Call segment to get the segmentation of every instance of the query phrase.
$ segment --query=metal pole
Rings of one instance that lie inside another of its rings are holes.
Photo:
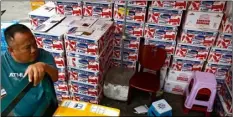
[[[124,24],[122,32],[123,32],[122,38],[121,41],[121,66],[123,69],[123,55],[124,45],[124,41],[126,38],[126,23],[127,15],[128,1],[125,1],[125,6],[124,19]]]

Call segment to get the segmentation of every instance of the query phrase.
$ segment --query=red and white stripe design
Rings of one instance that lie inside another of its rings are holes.
[[[122,33],[123,25],[124,24],[116,24],[115,29],[115,33],[118,34]]]
[[[109,8],[103,8],[102,10],[101,17],[104,18],[111,18],[112,16],[112,10]]]
[[[54,57],[55,62],[58,68],[64,68],[65,66],[65,59],[62,57]]]
[[[216,53],[212,51],[211,50],[208,60],[210,62],[214,62],[218,63],[220,61],[222,54],[220,53]]]
[[[226,17],[227,16],[224,16],[222,21],[221,30],[223,33],[228,33],[232,34],[232,21],[231,23],[230,18]]]
[[[182,65],[183,67],[182,63],[173,63],[172,66],[173,71],[174,70],[181,71],[182,69]]]
[[[74,52],[76,51],[76,41],[72,40],[66,40],[68,39],[65,40],[66,50]]]
[[[68,55],[67,58],[67,62],[68,66],[76,67],[77,66],[76,63],[76,57],[72,57]]]
[[[175,1],[175,3],[174,7],[177,9],[186,9],[187,4],[186,1]]]
[[[171,25],[179,25],[181,21],[181,16],[173,16],[168,20],[168,24]]]
[[[196,57],[197,59],[202,60],[206,60],[208,56],[208,52],[198,52],[198,55]]]
[[[189,7],[190,10],[199,10],[200,9],[201,1],[191,1],[191,5]]]
[[[223,11],[225,6],[225,0],[224,2],[220,1],[214,1],[214,2],[211,9],[213,11]]]
[[[64,6],[62,5],[56,5],[55,9],[58,15],[59,14],[64,15]]]
[[[62,41],[58,40],[54,40],[53,43],[53,49],[56,50],[64,50]]]
[[[230,39],[226,39],[221,36],[217,39],[216,46],[216,47],[223,48],[227,49],[230,45],[231,47],[232,40]]]
[[[114,58],[120,58],[120,50],[114,50],[113,53]]]
[[[38,48],[43,48],[43,38],[41,37],[36,37],[36,41]]]
[[[72,15],[75,16],[82,16],[82,7],[78,6],[73,6],[73,8]]]
[[[164,3],[163,5],[163,1],[152,1],[152,6],[161,7],[163,7]]]
[[[213,36],[215,37],[211,36],[206,36],[203,42],[203,46],[204,45],[209,47],[214,45],[215,39],[217,37]]]
[[[146,27],[145,30],[145,32],[144,37],[147,38],[154,38],[155,33],[155,29],[153,28]]]
[[[58,80],[62,81],[66,81],[66,74],[63,72],[59,72],[58,75]]]
[[[133,32],[129,34],[132,34],[137,37],[142,37],[143,35],[143,29],[141,28],[134,28]]]
[[[166,32],[164,36],[163,34],[163,39],[168,40],[175,40],[176,38],[176,33],[174,32]]]
[[[182,48],[178,47],[176,51],[176,56],[182,57],[186,57],[187,52],[187,48]]]
[[[124,19],[124,13],[122,14],[117,10],[119,9],[115,9],[114,13],[114,17],[117,19]]]
[[[74,80],[78,81],[78,73],[74,71],[70,70],[69,71],[69,78],[70,80]]]
[[[30,22],[32,26],[32,27],[36,27],[39,26],[38,19],[36,18],[32,18],[31,17]]]
[[[121,40],[122,39],[114,39],[114,46],[120,46]]]
[[[145,21],[145,13],[143,12],[135,12],[135,14],[133,18],[134,21],[143,22]]]
[[[205,71],[206,72],[207,72],[215,74],[217,71],[217,67],[212,67],[207,65]]]
[[[173,46],[175,45],[171,46],[167,47],[169,46],[165,47],[165,49],[168,55],[169,54],[174,54],[175,50],[175,46]]]
[[[158,23],[159,19],[158,21],[160,15],[161,14],[157,12],[151,13],[150,11],[149,16],[149,20],[147,21],[154,23]]]
[[[181,37],[181,42],[186,43],[190,43],[191,44],[192,43],[192,39],[193,39],[195,35],[193,35],[182,33],[182,37],[181,35],[182,39]]]
[[[92,16],[93,14],[93,7],[91,6],[84,6],[84,16]]]

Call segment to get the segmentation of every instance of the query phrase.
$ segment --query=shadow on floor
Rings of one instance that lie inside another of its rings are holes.
[[[127,103],[122,101],[113,100],[106,97],[103,98],[101,102],[101,105],[105,105],[106,106],[120,109],[121,113],[119,114],[122,116],[145,116],[145,114],[135,114],[134,112],[134,108],[141,105],[145,105],[145,103],[148,107],[150,106],[149,102],[150,98],[148,97],[150,97],[149,93],[147,93],[136,90],[135,92],[134,90],[133,98],[130,105],[127,105]],[[179,95],[176,95],[168,93],[164,93],[163,96],[157,98],[157,100],[164,98],[172,108],[173,116],[196,116],[200,117],[205,115],[205,114],[201,112],[191,111],[187,114],[184,114],[183,111],[183,107],[184,101],[183,96]],[[211,116],[216,116],[214,112],[213,112]]]

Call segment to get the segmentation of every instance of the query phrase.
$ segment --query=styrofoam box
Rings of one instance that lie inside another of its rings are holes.
[[[210,52],[209,54],[208,61],[209,62],[218,63],[231,64],[232,62],[232,50],[223,49],[219,48],[213,47]]]
[[[56,91],[56,96],[59,102],[60,101],[67,99],[70,99],[71,98],[69,92],[64,91],[66,92],[60,91]]]
[[[88,17],[92,16],[94,17],[101,18],[110,19],[108,20],[112,19],[113,12],[112,11],[113,6],[112,2],[85,2],[84,0],[83,7],[83,13],[84,13],[83,15]]]
[[[54,83],[54,87],[56,91],[63,92],[69,92],[68,85],[66,81],[58,81]]]
[[[170,93],[174,94],[183,95],[185,91],[189,84],[187,83],[182,82],[174,81],[167,79],[166,79],[165,83],[166,82],[164,87],[164,91]]]
[[[177,44],[175,55],[180,57],[191,58],[195,58],[199,60],[206,60],[208,56],[208,53],[210,48],[208,47],[203,46],[199,45],[194,45],[182,43],[178,43],[178,46]]]
[[[209,72],[215,74],[216,79],[225,79],[227,76],[229,69],[230,71],[231,65],[232,64],[222,64],[210,63],[211,62],[207,63],[206,67],[205,68],[205,72]]]
[[[207,29],[217,31],[219,28],[223,15],[223,13],[209,12],[200,12],[192,11],[188,11],[187,14],[185,21],[184,27],[187,28],[203,29]]]
[[[181,10],[168,9],[162,8],[149,8],[148,19],[147,23],[148,21],[148,23],[152,23],[164,25],[181,26],[180,25],[182,17],[182,15],[183,11]]]
[[[219,37],[217,38],[215,46],[221,48],[230,49],[231,51],[232,47],[232,34],[229,34],[221,33],[217,36]]]
[[[201,71],[204,63],[205,62],[200,60],[188,58],[184,58],[176,57],[177,56],[173,57],[173,60],[171,69],[179,71]]]
[[[78,27],[73,27],[69,29],[69,31],[65,36],[66,49],[67,51],[93,55],[97,56],[98,55],[102,52],[105,46],[104,46],[111,36],[111,35],[114,30],[113,22],[100,19],[98,21],[96,18],[86,17],[85,18],[81,19],[85,21],[81,21],[78,26],[77,24],[76,26]],[[92,22],[91,24],[89,21],[89,20],[93,21]],[[92,20],[90,19],[94,19],[95,20]]]
[[[50,52],[54,58],[55,63],[58,69],[59,68],[66,68],[66,62],[65,53],[63,52],[51,52],[50,50]]]
[[[145,41],[145,45],[154,45],[158,47],[163,48],[166,50],[167,54],[172,55],[175,53],[176,41],[170,41],[164,40],[154,39],[150,39],[146,38]]]
[[[128,6],[127,11],[127,21],[133,21],[141,23],[145,22],[146,12],[146,7],[144,6],[145,7],[139,6]],[[125,14],[125,7],[126,6],[122,5],[115,4],[114,9],[114,19],[120,20],[124,20]]]
[[[184,1],[169,1],[155,0],[157,1],[152,1],[151,7],[158,7],[172,9],[177,9],[186,10],[187,5],[187,1],[182,0]]]
[[[220,1],[220,0],[218,1],[189,1],[189,7],[188,9],[193,11],[197,11],[210,12],[223,12],[225,7],[225,1]]]
[[[123,61],[123,63],[121,63],[121,60],[119,59],[112,58],[111,61],[112,62],[112,66],[116,67],[120,67],[121,65],[122,64],[123,64],[123,67],[129,69],[133,69],[133,71],[136,67],[136,61]]]
[[[55,4],[52,2],[47,2],[46,4],[40,7],[39,8],[32,11],[28,13],[30,21],[32,26],[31,28],[33,29],[39,26],[44,22],[50,18],[51,17],[55,15],[56,15],[55,8]]]
[[[177,27],[167,26],[163,25],[151,24],[147,23],[145,24],[144,37],[146,38],[157,39],[166,40],[175,41],[176,39],[177,33],[177,29],[178,31]]]
[[[201,45],[208,46],[208,47],[213,46],[214,43],[218,33],[218,31],[205,30],[197,29],[189,28],[185,28],[182,30],[182,34],[180,39],[179,40],[180,42],[185,43],[193,44],[197,45]]]
[[[68,16],[69,15],[76,16],[80,16],[84,15],[82,14],[83,12],[82,5],[81,1],[74,1],[70,0],[62,1],[60,0],[55,2],[56,8],[55,6],[56,13],[60,15],[64,15]]]
[[[193,72],[182,71],[170,70],[169,70],[168,74],[168,78],[169,80],[181,82],[188,83],[190,82],[193,76]]]

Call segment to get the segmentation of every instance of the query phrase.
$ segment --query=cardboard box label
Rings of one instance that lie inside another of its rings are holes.
[[[231,64],[232,62],[232,52],[231,50],[227,50],[218,48],[212,48],[209,55],[208,61],[211,62],[216,63],[220,63]]]
[[[188,11],[186,18],[184,27],[187,28],[204,29],[208,29],[217,31],[218,30],[222,19],[223,13],[206,12],[202,12]]]
[[[88,96],[76,93],[72,93],[71,96],[73,100],[78,101],[88,102],[94,104],[98,104],[99,103],[99,99],[95,97]]]
[[[232,65],[222,64],[208,63],[205,68],[205,72],[209,72],[215,74],[216,79],[225,79],[231,66]]]
[[[165,25],[179,26],[181,21],[182,14],[182,10],[174,10],[170,9],[154,8],[150,8],[149,11],[148,17],[148,21],[149,23],[153,23]]]
[[[160,0],[156,1],[152,1],[152,2],[151,6],[154,7],[166,8],[177,9],[186,10],[187,4],[187,2],[185,1],[163,1]]]
[[[212,12],[223,12],[223,11],[225,7],[225,1],[189,1],[190,7],[189,5],[189,10],[197,11]]]
[[[198,46],[185,44],[179,43],[177,46],[175,55],[180,57],[195,58],[199,60],[206,60],[208,56],[209,48],[204,46]]]
[[[88,84],[80,83],[76,81],[71,81],[69,82],[70,92],[86,95],[89,96],[94,96],[94,97],[99,95],[100,91],[101,90],[99,86],[95,86]]]
[[[182,82],[189,83],[191,80],[193,76],[193,72],[181,71],[170,70],[168,74],[168,79],[173,81]]]
[[[104,18],[111,19],[112,17],[112,3],[96,3],[88,2],[84,2],[84,7],[83,5],[84,9],[83,7],[84,11],[84,16],[93,16],[99,18]]]
[[[56,1],[55,5],[56,4],[55,10],[56,8],[56,13],[62,15],[67,15],[78,16],[82,16],[82,9],[81,2],[66,2]]]
[[[129,49],[139,49],[139,47],[140,39],[138,37],[132,36],[128,36],[128,38],[124,40],[124,48]],[[120,34],[115,34],[114,37],[115,37],[114,42],[114,46],[119,47],[121,47],[121,43],[122,35]]]
[[[124,48],[123,53],[123,59],[126,61],[137,61],[138,57],[138,50],[128,49]],[[120,53],[121,49],[118,47],[114,47],[113,53],[113,57],[117,59],[120,59],[121,57],[121,51]]]
[[[176,40],[177,31],[177,27],[166,26],[151,24],[146,24],[145,26],[144,37],[147,38],[151,38],[165,40],[170,40],[172,41]]]
[[[227,49],[232,49],[232,35],[230,34],[226,34],[220,33],[217,39],[216,43],[216,47]]]
[[[72,82],[73,81],[89,84],[96,85],[100,82],[102,76],[100,74],[93,72],[86,71],[78,69],[68,68],[69,78]]]
[[[183,29],[180,41],[184,43],[194,44],[199,45],[209,46],[213,46],[214,43],[217,36],[218,32],[205,31],[201,30],[184,29]]]
[[[158,47],[163,48],[167,51],[167,54],[172,54],[170,55],[174,54],[175,50],[176,42],[174,41],[169,41],[159,40],[145,39],[145,44],[148,45],[154,45]]]
[[[224,16],[222,20],[222,24],[220,28],[220,31],[224,33],[232,34],[232,21],[231,23],[232,18],[230,17],[228,17]]]
[[[172,69],[174,70],[181,71],[201,71],[203,66],[203,61],[196,60],[192,59],[188,59],[184,58],[174,57],[172,65]]]

